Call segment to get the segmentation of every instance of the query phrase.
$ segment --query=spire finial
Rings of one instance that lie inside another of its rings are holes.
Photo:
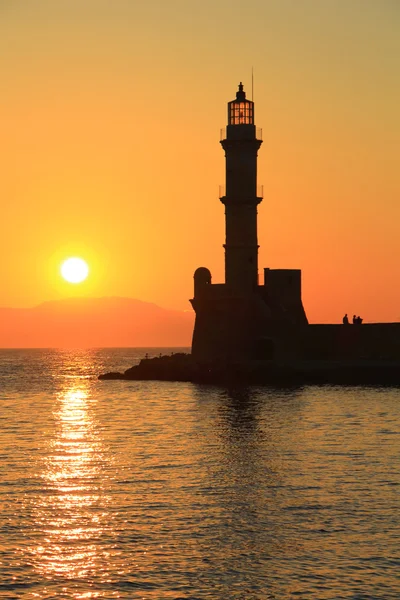
[[[243,89],[243,83],[241,82],[240,81],[236,95],[237,100],[242,101],[244,101],[246,97],[246,95]]]

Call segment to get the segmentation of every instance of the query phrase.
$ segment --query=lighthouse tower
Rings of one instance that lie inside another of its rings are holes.
[[[257,155],[262,142],[257,135],[254,120],[254,103],[246,98],[242,82],[236,94],[236,99],[228,103],[228,124],[226,128],[226,134],[221,141],[226,156],[226,184],[220,198],[225,207],[226,234],[225,251],[225,281],[228,288],[234,293],[245,294],[256,289],[258,285],[258,252],[257,229],[257,207],[263,198],[257,192]]]
[[[213,284],[210,271],[202,266],[194,272],[194,296],[191,302],[196,314],[192,345],[192,355],[200,361],[220,360],[227,361],[267,360],[285,354],[287,346],[292,348],[296,330],[306,324],[307,320],[301,301],[301,271],[294,269],[264,269],[264,285],[259,284],[258,271],[257,207],[262,200],[262,193],[257,184],[257,155],[262,142],[254,124],[254,103],[247,99],[241,82],[235,99],[228,103],[228,122],[221,139],[221,144],[225,152],[226,168],[226,180],[219,197],[225,208],[225,283]]]

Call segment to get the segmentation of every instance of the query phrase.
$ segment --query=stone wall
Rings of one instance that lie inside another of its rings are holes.
[[[331,325],[309,325],[299,333],[302,358],[306,359],[335,360],[356,360],[360,359],[377,360],[400,360],[400,323],[372,323],[374,324],[350,325],[343,325],[339,324]]]

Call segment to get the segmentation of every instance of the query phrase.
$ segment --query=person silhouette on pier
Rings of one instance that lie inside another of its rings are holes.
[[[348,325],[349,323],[349,321],[347,313],[346,313],[343,318],[343,323],[344,325]]]

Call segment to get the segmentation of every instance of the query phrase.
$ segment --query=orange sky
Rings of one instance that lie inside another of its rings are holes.
[[[125,296],[153,302],[169,308],[190,310],[194,269],[203,264],[212,270],[214,282],[223,282],[224,208],[218,199],[218,185],[224,182],[224,155],[219,143],[219,131],[226,123],[226,103],[234,97],[240,79],[250,93],[252,65],[255,73],[256,124],[263,129],[264,142],[259,154],[259,183],[264,185],[264,200],[259,209],[260,275],[263,267],[303,269],[303,300],[310,322],[340,321],[344,312],[361,314],[365,320],[400,320],[399,258],[400,254],[400,4],[395,0],[202,0],[150,0],[143,2],[125,0],[0,0],[0,123],[1,137],[0,306],[26,307],[70,295]],[[60,280],[58,264],[69,255],[80,255],[90,263],[91,275],[86,283],[74,287]]]

